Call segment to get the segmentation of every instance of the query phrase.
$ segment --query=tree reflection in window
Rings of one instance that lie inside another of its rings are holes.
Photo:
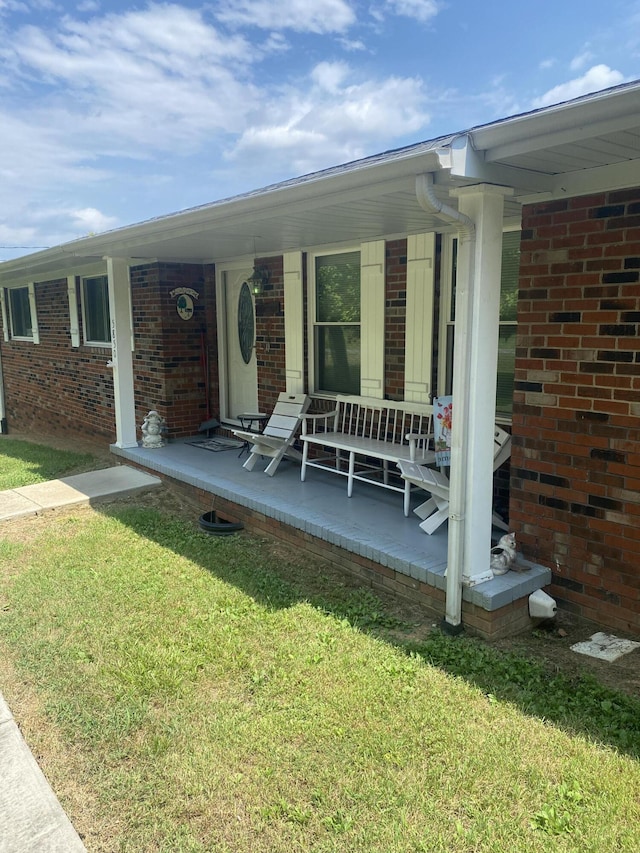
[[[360,253],[356,251],[324,256],[316,258],[316,315],[315,334],[316,390],[337,393],[360,393]]]

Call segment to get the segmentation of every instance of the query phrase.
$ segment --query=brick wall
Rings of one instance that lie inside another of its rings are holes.
[[[256,343],[258,378],[258,394],[260,411],[271,413],[279,394],[286,389],[284,310],[284,286],[283,261],[282,256],[255,260],[258,266],[265,266],[269,271],[269,281],[262,294],[256,295]]]
[[[211,328],[207,314],[215,300],[214,280],[211,271],[206,277],[202,265],[161,263],[134,267],[130,271],[135,344],[134,369],[136,423],[141,424],[145,414],[151,409],[156,409],[167,421],[171,438],[195,435],[200,424],[207,419],[206,354],[212,347]],[[182,287],[191,288],[200,294],[194,301],[194,315],[188,320],[182,320],[176,309],[177,297],[170,295],[173,290]],[[217,359],[212,362],[209,356],[209,382],[213,370],[214,384],[217,384]],[[215,330],[215,312],[212,325]]]
[[[66,279],[35,283],[35,291],[40,344],[17,340],[1,341],[2,364],[7,412],[7,431],[64,434],[73,433],[84,436],[101,436],[110,441],[115,440],[113,373],[107,362],[111,357],[111,347],[71,347],[69,304]],[[80,339],[83,340],[82,319],[80,315]],[[80,303],[79,285],[78,290],[78,307]]]
[[[386,242],[385,317],[385,398],[396,401],[404,399],[405,361],[406,305],[407,270],[407,239]]]
[[[553,594],[568,608],[615,629],[636,632],[640,629],[640,188],[529,206],[524,209],[514,408],[510,518],[524,553],[553,570]]]
[[[242,522],[250,533],[281,541],[313,560],[318,559],[325,561],[355,580],[359,586],[389,593],[419,606],[428,618],[443,619],[445,604],[445,592],[362,556],[357,555],[305,532],[289,526],[256,510],[245,507],[161,474],[161,478],[170,483],[173,489],[184,494],[187,501],[196,501],[202,512],[209,512],[214,507],[220,518],[235,522]],[[464,600],[462,604],[463,623],[468,632],[493,641],[532,628],[535,623],[528,615],[528,599],[525,597],[495,611],[488,611]]]

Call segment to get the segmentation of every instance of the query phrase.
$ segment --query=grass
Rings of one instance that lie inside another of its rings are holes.
[[[25,441],[2,437],[0,441],[0,491],[6,490],[59,478],[88,470],[96,460],[91,454],[52,449],[46,446]]]
[[[371,593],[341,584],[323,568],[249,536],[209,537],[176,513],[124,501],[95,512],[89,509],[5,527],[0,545],[0,658],[9,662],[37,699],[42,725],[33,727],[36,743],[49,729],[58,749],[47,757],[47,772],[58,790],[72,776],[76,791],[63,803],[90,851],[203,851],[273,853],[285,850],[404,853],[537,851],[636,851],[640,809],[640,702],[602,687],[594,680],[547,672],[542,665],[464,637],[450,638],[435,632],[419,642],[411,642],[411,628]]]

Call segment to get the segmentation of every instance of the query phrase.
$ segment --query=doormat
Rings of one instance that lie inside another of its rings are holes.
[[[203,449],[218,452],[228,450],[238,449],[244,446],[243,442],[233,439],[222,437],[217,437],[208,439],[186,442],[191,445]]]
[[[620,639],[614,636],[603,633],[596,633],[588,640],[571,646],[572,651],[599,659],[612,662],[635,649],[640,647],[640,643],[629,640]]]

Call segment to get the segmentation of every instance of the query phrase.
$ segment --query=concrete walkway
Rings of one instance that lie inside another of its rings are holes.
[[[161,485],[162,481],[158,478],[126,465],[117,466],[0,492],[0,521],[18,517],[37,514],[43,511],[66,506],[90,504],[118,496],[124,496]]]
[[[80,853],[86,849],[62,808],[24,740],[7,704],[0,693],[0,853]],[[118,496],[122,496],[162,485],[160,479],[128,466],[123,465],[48,482],[0,492],[0,521],[34,514],[64,506],[90,504]]]

